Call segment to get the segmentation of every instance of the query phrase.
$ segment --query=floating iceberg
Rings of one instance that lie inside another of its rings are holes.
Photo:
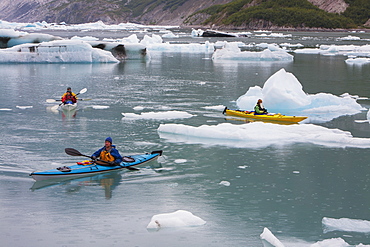
[[[346,64],[351,65],[362,65],[370,63],[370,58],[349,58],[345,60]]]
[[[326,93],[321,93],[310,95],[305,93],[302,86],[296,77],[291,73],[286,72],[284,69],[280,69],[265,82],[263,88],[256,86],[249,88],[247,92],[236,100],[236,103],[239,109],[244,110],[252,110],[254,107],[258,99],[263,99],[264,106],[271,112],[278,112],[284,114],[303,115],[308,115],[311,122],[322,122],[329,121],[339,116],[356,114],[366,109],[357,103],[355,99],[351,97],[341,97]]]
[[[160,137],[174,143],[202,144],[209,146],[215,145],[242,148],[261,148],[273,145],[275,146],[290,145],[297,143],[309,143],[329,147],[346,148],[344,147],[366,148],[370,148],[370,138],[361,138],[353,137],[350,132],[344,131],[337,129],[332,129],[312,124],[283,125],[259,122],[255,122],[240,125],[224,123],[216,125],[204,125],[197,127],[181,124],[161,124],[157,130]]]
[[[317,247],[348,247],[353,245],[350,245],[341,238],[332,238],[330,239],[326,239],[312,244],[308,243],[301,243],[289,241],[290,242],[285,245],[287,246],[296,246]],[[285,247],[285,246],[281,241],[274,236],[268,228],[264,228],[263,232],[260,236],[261,239],[264,247]],[[361,246],[365,247],[370,245],[366,245],[360,244],[355,246],[359,247]]]
[[[269,48],[259,52],[245,51],[241,51],[237,43],[226,43],[223,49],[217,49],[214,53],[212,57],[213,60],[234,60],[257,61],[293,61],[294,57],[282,49],[274,46],[268,47]]]
[[[177,212],[171,213],[161,214],[155,215],[152,217],[150,222],[147,227],[149,229],[154,229],[172,227],[183,227],[200,226],[206,224],[206,221],[205,221],[199,217],[194,215],[190,212],[183,210],[178,210]]]
[[[101,41],[97,38],[89,36],[81,37],[74,36],[69,40],[65,40],[63,41],[68,42],[69,50],[73,49],[76,53],[79,48],[81,40],[82,41],[89,44],[93,47],[108,51],[118,60],[135,59],[140,59],[145,58],[147,54],[145,45],[139,44],[139,42],[135,34],[125,39],[110,41],[107,40]],[[58,40],[62,42],[62,38],[46,34],[36,34],[38,33],[29,34],[25,32],[20,32],[9,29],[0,29],[0,48],[10,48],[17,45],[34,44],[27,47],[31,47],[44,46],[46,45],[37,45],[40,43]],[[48,43],[46,46],[66,46],[65,44],[55,43]],[[51,62],[49,61],[41,61],[42,56],[39,56],[37,61],[32,61],[33,62]],[[73,43],[78,46],[76,48],[72,48]],[[31,62],[31,61],[19,61],[17,62]],[[3,58],[2,62],[6,62],[5,58]],[[76,41],[76,43],[70,42],[71,41]],[[38,49],[39,53],[42,50]],[[30,57],[23,57],[26,59]],[[76,54],[75,58],[78,59]],[[14,62],[13,60],[8,62]],[[80,62],[86,62],[85,60]],[[19,58],[23,56],[18,56]],[[44,48],[43,52],[45,52]],[[64,51],[60,50],[65,53]]]
[[[357,46],[353,45],[320,45],[320,47],[318,48],[308,48],[298,49],[294,51],[295,53],[300,54],[318,54],[326,56],[342,55],[349,56],[370,56],[370,45]]]
[[[355,219],[343,218],[337,219],[325,217],[322,220],[323,227],[324,229],[324,233],[330,232],[333,231],[356,232],[366,233],[370,233],[370,221]]]
[[[136,119],[155,119],[159,120],[168,119],[177,119],[190,118],[195,116],[186,112],[178,111],[167,111],[165,112],[144,112],[140,114],[130,113],[120,113],[122,114],[124,118],[123,119],[135,120]]]
[[[0,63],[115,63],[119,61],[110,52],[95,48],[94,48],[89,44],[82,41],[59,40],[57,41],[44,42],[39,44],[33,44],[29,43],[15,46],[11,48],[4,49],[0,49]]]
[[[189,53],[210,53],[214,52],[214,44],[213,44],[208,41],[207,41],[203,44],[198,43],[180,44],[175,44],[163,43],[163,40],[161,36],[153,34],[152,36],[146,35],[144,37],[140,42],[140,44],[144,45],[147,47],[148,51],[155,52],[168,52]]]
[[[280,241],[280,240],[275,237],[268,228],[265,227],[261,235],[260,236],[261,239],[264,247],[284,247],[284,246]]]

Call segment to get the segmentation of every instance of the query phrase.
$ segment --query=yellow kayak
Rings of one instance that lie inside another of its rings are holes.
[[[307,117],[303,116],[288,116],[280,114],[281,113],[275,114],[271,114],[255,115],[253,111],[252,111],[231,110],[226,107],[223,112],[225,115],[241,117],[250,119],[254,120],[267,121],[274,121],[288,123],[297,123],[303,120],[307,119]]]

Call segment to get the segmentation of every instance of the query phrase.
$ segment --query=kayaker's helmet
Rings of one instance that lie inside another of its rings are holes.
[[[72,92],[71,87],[68,87],[67,90],[67,92]]]
[[[262,99],[258,99],[258,102],[256,103],[262,103]]]
[[[108,137],[104,140],[110,142],[112,145],[112,138],[110,137]]]

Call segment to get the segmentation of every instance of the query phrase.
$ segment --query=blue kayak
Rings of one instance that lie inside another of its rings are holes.
[[[35,171],[29,174],[34,180],[39,181],[50,179],[59,179],[63,178],[67,179],[77,177],[85,176],[89,176],[101,173],[125,169],[136,169],[132,166],[137,166],[156,159],[162,155],[162,150],[158,151],[154,151],[150,153],[136,155],[126,156],[123,157],[123,162],[116,166],[110,166],[96,163],[87,163],[89,164],[81,163],[76,165],[59,167],[50,170],[42,171]]]

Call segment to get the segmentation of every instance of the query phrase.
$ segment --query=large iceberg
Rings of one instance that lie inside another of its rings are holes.
[[[70,39],[73,41],[83,41],[89,44],[93,47],[108,51],[118,60],[120,61],[128,59],[141,59],[147,57],[146,47],[140,43],[136,35],[131,35],[130,37],[118,40],[105,40],[101,41],[97,38],[88,36],[86,37],[81,37],[75,36]],[[62,38],[48,34],[20,32],[12,29],[0,29],[0,48],[10,48],[19,45],[24,45],[23,47],[29,47],[56,46],[60,46],[59,43],[49,43],[41,45],[25,45],[26,44],[36,44],[58,40],[62,42]],[[73,42],[65,41],[68,42],[69,50],[73,50],[77,52],[81,49],[80,42],[76,42],[77,47],[72,48]],[[19,60],[16,62],[55,62],[53,61],[40,61],[44,56],[38,56],[38,60],[25,60],[21,61]],[[78,61],[77,53],[75,57],[76,62],[86,62],[86,60],[82,61]],[[44,50],[38,49],[38,52],[48,52]],[[1,62],[7,62],[4,57]],[[23,56],[24,60],[30,57]],[[17,60],[23,57],[22,56],[18,56]],[[14,62],[14,60],[10,60],[9,62]],[[72,63],[72,60],[67,61]]]
[[[311,122],[324,122],[343,115],[354,115],[366,109],[357,103],[355,99],[349,96],[345,97],[336,96],[328,93],[308,94],[304,92],[301,84],[295,76],[291,73],[287,72],[282,68],[269,78],[265,83],[263,88],[256,86],[249,88],[247,92],[236,100],[236,103],[239,109],[246,110],[252,110],[254,107],[258,99],[263,99],[264,106],[271,112],[278,112],[284,114],[308,115]]]
[[[114,63],[119,62],[112,54],[112,53],[98,48],[94,48],[89,44],[83,41],[61,40],[56,41],[45,42],[37,44],[28,43],[5,49],[0,49],[0,63]]]

